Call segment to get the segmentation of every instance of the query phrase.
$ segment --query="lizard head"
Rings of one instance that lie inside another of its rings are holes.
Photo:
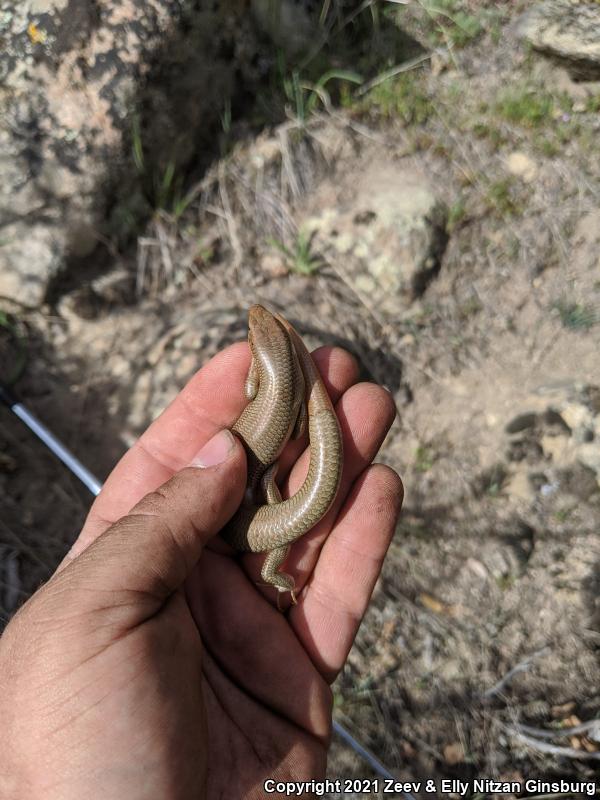
[[[287,333],[279,321],[267,309],[260,305],[256,304],[249,309],[248,336],[248,341],[254,355],[260,358],[260,354],[266,348],[270,348],[274,345],[280,348],[282,343],[287,340]]]

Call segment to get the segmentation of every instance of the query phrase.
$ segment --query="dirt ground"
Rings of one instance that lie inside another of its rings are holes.
[[[576,728],[600,714],[600,573],[600,157],[600,86],[573,83],[562,68],[527,50],[514,34],[516,5],[484,4],[480,31],[466,42],[450,42],[417,68],[305,121],[244,138],[210,173],[180,218],[159,209],[134,248],[113,252],[105,275],[59,299],[54,308],[22,309],[17,302],[0,301],[0,308],[18,319],[29,341],[27,367],[16,388],[27,403],[100,479],[204,361],[228,343],[244,337],[246,308],[254,301],[282,310],[304,332],[310,345],[337,342],[357,355],[365,378],[384,383],[395,395],[399,415],[379,457],[400,471],[407,491],[403,515],[372,602],[345,669],[335,685],[335,717],[402,779],[491,777],[505,779],[590,776],[600,756],[600,730]],[[343,259],[328,252],[316,274],[301,275],[298,255],[266,242],[264,226],[251,224],[253,195],[244,193],[244,166],[259,157],[271,164],[278,225],[297,231],[335,197],[343,203],[358,177],[383,164],[388,170],[419,169],[449,209],[448,242],[439,271],[419,297],[402,302],[394,316],[382,314],[348,282]],[[4,408],[0,408],[0,606],[4,620],[51,572],[83,521],[91,497]],[[368,777],[369,769],[335,739],[330,764],[331,777]],[[301,191],[290,190],[290,173],[301,177]],[[414,18],[414,36],[431,34]],[[143,270],[143,292],[132,288]]]

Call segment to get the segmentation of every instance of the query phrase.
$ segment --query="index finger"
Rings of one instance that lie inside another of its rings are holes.
[[[147,494],[166,482],[173,474],[189,464],[205,442],[218,430],[228,426],[238,416],[246,402],[243,391],[243,386],[250,362],[248,344],[240,342],[228,347],[216,355],[194,375],[172,402],[125,454],[110,474],[91,508],[81,533],[66,558],[71,560],[88,547],[102,532],[128,512]]]

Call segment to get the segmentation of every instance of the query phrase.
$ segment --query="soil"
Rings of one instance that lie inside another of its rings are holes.
[[[55,307],[31,310],[3,299],[0,306],[27,328],[28,362],[15,388],[27,405],[101,478],[203,362],[228,343],[244,338],[246,307],[257,301],[283,311],[305,334],[310,345],[337,342],[359,358],[365,378],[384,383],[395,395],[399,415],[379,457],[401,473],[407,490],[404,511],[381,578],[346,667],[335,685],[336,717],[401,779],[497,777],[502,779],[589,776],[600,755],[600,737],[593,731],[560,736],[560,730],[599,716],[600,471],[592,469],[589,445],[600,447],[600,424],[579,442],[571,418],[577,409],[597,424],[600,412],[598,225],[600,203],[599,114],[589,106],[530,125],[501,111],[507,85],[541,86],[561,98],[582,90],[559,67],[527,52],[512,34],[515,11],[502,9],[499,38],[487,32],[414,73],[430,107],[425,119],[407,120],[362,101],[307,120],[311,153],[294,149],[295,126],[247,138],[208,172],[204,185],[179,219],[157,211],[134,251],[113,252],[107,277],[61,299]],[[278,204],[270,220],[282,236],[318,213],[334,188],[348,186],[376,160],[425,173],[451,211],[448,243],[439,272],[418,299],[399,301],[397,316],[383,316],[345,280],[344,263],[327,254],[315,275],[299,275],[294,257],[265,241],[265,233],[252,223],[252,194],[243,193],[243,166],[259,156],[273,165]],[[5,408],[0,408],[0,606],[4,620],[52,571],[81,526],[90,502],[89,494]],[[331,777],[370,777],[369,769],[335,739],[329,766]],[[140,294],[133,287],[143,253],[147,279]],[[291,191],[290,170],[301,178],[302,191]],[[557,148],[553,138],[562,124],[569,126]],[[163,247],[170,263],[190,266],[168,273]],[[541,739],[539,730],[558,732],[555,738]]]

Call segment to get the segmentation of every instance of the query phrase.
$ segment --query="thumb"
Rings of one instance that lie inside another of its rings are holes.
[[[66,581],[69,590],[82,589],[77,598],[78,609],[82,611],[95,609],[100,601],[105,608],[107,592],[111,605],[138,597],[152,605],[160,605],[183,584],[197,562],[206,542],[219,531],[233,514],[242,499],[246,477],[244,452],[241,443],[227,430],[222,430],[206,443],[188,467],[182,470],[153,492],[147,495],[125,516],[116,522],[82,553],[48,583]]]

